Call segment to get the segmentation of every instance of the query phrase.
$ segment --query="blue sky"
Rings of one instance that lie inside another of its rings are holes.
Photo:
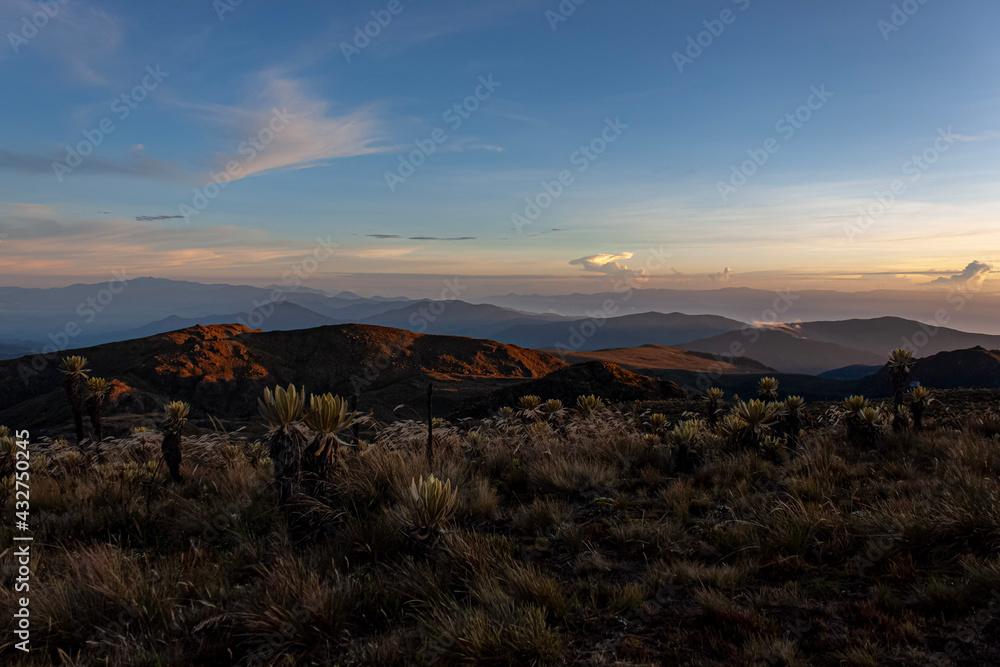
[[[4,284],[61,284],[102,279],[121,267],[136,275],[269,284],[312,253],[320,237],[339,249],[308,275],[311,287],[367,293],[433,295],[447,276],[466,276],[472,293],[600,291],[625,270],[656,287],[823,287],[858,290],[986,280],[998,243],[996,180],[1000,142],[1000,45],[994,37],[1000,6],[987,0],[894,3],[868,0],[786,3],[749,0],[608,2],[588,0],[564,17],[558,0],[303,2],[180,0],[169,3],[0,0],[0,88],[0,235],[0,278]],[[88,138],[101,140],[78,166],[57,176],[52,164]],[[210,176],[236,160],[235,177],[199,210],[197,193],[214,194]],[[416,141],[435,148],[410,175],[399,163],[419,150]],[[386,22],[366,46],[354,36],[373,20],[374,11]],[[534,216],[526,199],[543,204],[563,174],[562,192]],[[48,8],[36,35],[23,21]],[[797,111],[805,121],[778,121]],[[932,164],[911,161],[926,151]]]

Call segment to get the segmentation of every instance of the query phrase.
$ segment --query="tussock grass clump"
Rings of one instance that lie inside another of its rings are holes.
[[[705,413],[705,399],[622,405],[587,398],[561,405],[540,396],[490,419],[434,423],[435,457],[425,458],[426,423],[372,424],[344,457],[345,429],[355,416],[333,394],[310,398],[294,386],[266,391],[260,405],[270,431],[261,441],[243,431],[205,432],[188,425],[174,483],[164,433],[141,431],[84,447],[48,439],[32,445],[32,655],[22,657],[9,638],[0,641],[3,664],[537,664],[930,664],[953,641],[955,664],[992,664],[1000,651],[995,610],[1000,597],[1000,447],[988,424],[989,408],[963,412],[948,392],[934,392],[933,421],[908,406],[915,427],[892,432],[892,409],[858,396],[835,405],[751,399]],[[0,431],[0,500],[8,516],[15,510],[14,441]],[[0,558],[0,614],[11,616],[17,607],[16,564]],[[175,423],[189,416],[177,406]]]

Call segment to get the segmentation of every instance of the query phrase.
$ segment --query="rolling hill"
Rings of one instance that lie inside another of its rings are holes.
[[[588,352],[560,353],[559,357],[572,364],[590,361],[604,361],[614,363],[626,369],[641,373],[650,374],[665,370],[678,371],[689,371],[699,373],[733,374],[761,372],[765,373],[773,370],[754,360],[743,357],[729,360],[721,360],[710,354],[683,350],[675,347],[649,344],[631,348],[617,348]]]
[[[495,337],[503,342],[538,349],[552,349],[580,351],[638,347],[649,344],[673,346],[726,332],[736,331],[744,327],[744,323],[712,315],[687,315],[679,313],[665,313],[650,312],[610,318],[601,321],[594,319],[573,320],[539,325],[516,325],[498,332]]]
[[[403,403],[420,412],[428,382],[435,382],[436,410],[445,415],[466,398],[515,382],[538,378],[566,367],[566,363],[549,354],[485,340],[417,334],[401,330],[361,325],[330,326],[298,331],[256,332],[238,324],[194,327],[130,341],[111,343],[74,352],[87,356],[92,374],[116,379],[133,388],[132,406],[135,411],[157,412],[168,399],[190,401],[195,418],[211,415],[233,419],[256,419],[256,400],[266,386],[295,384],[313,392],[360,393],[361,408],[374,410],[380,418],[391,419],[393,407]],[[16,423],[24,427],[45,429],[70,419],[56,364],[50,364],[25,384],[20,374],[31,359],[0,361],[0,423]]]
[[[941,352],[932,356],[916,360],[911,370],[911,379],[933,389],[956,389],[961,388],[994,389],[1000,388],[1000,350],[990,350],[980,347],[970,349]],[[888,371],[884,368],[875,374],[860,381],[858,390],[871,392],[878,386],[888,386]]]
[[[784,325],[790,330],[811,340],[833,343],[846,347],[876,354],[884,360],[893,349],[903,347],[911,349],[917,357],[926,357],[945,351],[967,349],[979,346],[989,349],[1000,349],[1000,336],[965,332],[943,327],[934,327],[912,320],[895,317],[881,317],[870,319],[855,319],[839,321],[818,321]]]
[[[783,328],[758,327],[752,330],[727,333],[696,341],[679,345],[682,349],[718,355],[727,360],[734,350],[781,372],[812,375],[852,365],[880,365],[884,360],[884,356],[871,352],[850,348],[833,343],[812,340]]]
[[[319,327],[338,323],[337,321],[295,303],[286,301],[277,303],[252,313],[246,312],[227,315],[211,315],[188,318],[173,316],[130,330],[117,333],[108,334],[109,342],[116,342],[151,336],[196,326],[208,326],[240,323],[251,328],[266,331],[284,331]]]
[[[40,349],[42,345],[22,340],[8,338],[0,339],[0,360],[5,359],[11,359],[26,355],[31,353],[33,349]]]
[[[502,340],[498,334],[512,326],[519,325],[530,327],[568,319],[555,315],[536,315],[485,304],[472,304],[462,301],[436,301],[422,300],[366,318],[360,323],[404,329],[420,333],[429,333],[443,335],[455,335]]]

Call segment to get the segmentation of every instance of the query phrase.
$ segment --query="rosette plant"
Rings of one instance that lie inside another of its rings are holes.
[[[290,384],[287,388],[277,387],[273,390],[265,389],[263,398],[257,400],[261,415],[268,421],[270,429],[268,440],[269,451],[274,467],[274,476],[279,503],[283,505],[287,504],[297,489],[300,476],[300,463],[302,450],[307,438],[302,422],[304,413],[305,393]]]
[[[190,405],[181,401],[175,401],[165,405],[165,418],[163,424],[163,439],[161,445],[161,449],[164,460],[168,467],[172,479],[176,482],[181,481],[180,467],[182,460],[182,430],[187,421],[187,417],[190,411]]]
[[[304,421],[313,434],[304,452],[303,463],[305,471],[321,478],[325,476],[331,466],[336,466],[338,459],[338,453],[341,446],[350,446],[350,443],[342,439],[339,434],[351,427],[356,418],[356,413],[350,411],[348,401],[341,397],[328,393],[323,395],[311,395],[310,400],[310,411],[305,414]]]
[[[60,366],[60,371],[63,376],[62,385],[67,395],[73,415],[78,445],[84,440],[83,414],[84,410],[84,399],[89,370],[87,366],[88,360],[82,356],[70,356],[63,359]]]

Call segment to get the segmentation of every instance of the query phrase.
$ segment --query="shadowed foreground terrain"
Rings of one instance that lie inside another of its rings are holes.
[[[330,326],[294,331],[259,332],[237,324],[193,327],[143,338],[66,352],[83,354],[97,370],[129,386],[128,404],[116,411],[139,414],[159,411],[167,400],[188,400],[200,418],[211,416],[228,420],[256,419],[258,398],[265,387],[294,383],[343,395],[360,394],[363,406],[387,421],[393,418],[393,408],[402,403],[418,408],[428,380],[436,383],[436,412],[446,414],[469,397],[509,384],[541,377],[568,364],[548,353],[477,339],[414,334],[408,331],[363,325]],[[42,364],[39,356],[0,362],[0,421],[38,430],[67,422],[70,417],[61,384],[58,359]]]
[[[31,588],[32,654],[15,651],[10,634],[0,642],[0,661],[10,664],[271,664],[412,665],[416,664],[827,665],[999,664],[1000,658],[1000,422],[996,392],[945,392],[925,416],[925,431],[892,433],[882,417],[861,434],[838,405],[806,404],[798,447],[777,416],[750,440],[740,423],[724,417],[714,429],[706,421],[704,400],[537,408],[531,401],[486,420],[435,424],[435,462],[424,459],[425,425],[407,421],[369,428],[361,446],[342,449],[336,466],[283,509],[277,507],[267,447],[236,432],[184,437],[183,482],[170,482],[159,454],[160,435],[146,431],[81,449],[59,442],[32,443],[31,498],[35,556]],[[435,514],[410,491],[431,473],[450,484],[453,504]],[[4,540],[11,538],[12,456],[3,448]],[[16,565],[4,558],[0,614],[9,619],[17,603],[11,587]]]

